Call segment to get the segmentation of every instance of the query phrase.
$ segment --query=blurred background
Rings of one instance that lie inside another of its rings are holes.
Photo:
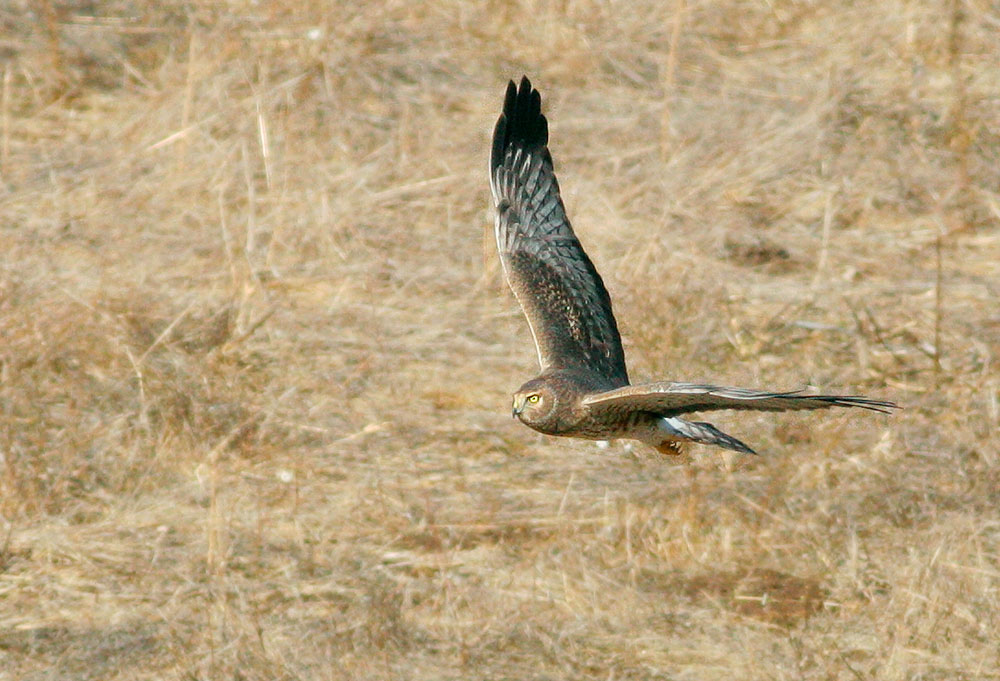
[[[375,2],[6,0],[0,13],[0,679],[983,679],[1000,677],[1000,359],[1000,30],[1000,11],[986,0],[795,1],[591,0]],[[634,380],[674,379],[867,395],[904,404],[900,414],[712,415],[713,422],[763,453],[751,459],[695,447],[684,461],[662,459],[643,447],[544,438],[509,418],[510,393],[536,372],[535,348],[496,259],[486,170],[489,140],[507,81],[525,73],[541,92],[566,208],[614,300]]]

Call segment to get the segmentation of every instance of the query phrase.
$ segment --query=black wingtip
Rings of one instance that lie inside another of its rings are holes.
[[[758,452],[736,438],[727,435],[727,441],[718,443],[723,449],[727,449],[748,455],[759,456]]]
[[[726,449],[749,455],[758,456],[757,452],[740,440],[719,430],[710,424],[706,423],[698,423],[701,425],[712,429],[719,438],[714,444]]]
[[[710,423],[704,422],[689,422],[684,424],[693,429],[685,434],[696,442],[713,445],[744,454],[757,455],[757,452],[740,440],[720,430]]]
[[[501,164],[508,148],[522,148],[529,152],[547,145],[548,137],[548,129],[547,120],[541,112],[541,98],[539,92],[533,88],[527,76],[523,76],[518,87],[512,79],[508,84],[505,95],[503,111],[499,117],[494,130],[491,158],[491,168],[495,169]]]
[[[832,396],[828,401],[835,406],[848,407],[858,407],[886,414],[892,414],[894,409],[902,409],[902,405],[889,401],[873,399],[860,396]]]

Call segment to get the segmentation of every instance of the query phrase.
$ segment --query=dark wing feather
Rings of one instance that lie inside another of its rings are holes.
[[[665,416],[673,416],[694,412],[718,410],[750,410],[767,411],[808,410],[835,407],[858,407],[889,414],[897,407],[896,403],[854,396],[816,395],[802,394],[802,391],[768,392],[739,388],[675,382],[658,382],[624,387],[588,396],[583,402],[595,408],[629,412],[646,411]]]
[[[548,136],[547,120],[541,113],[540,95],[524,77],[518,89],[511,81],[507,89],[503,112],[498,119],[494,132],[490,165],[491,186],[496,210],[496,240],[506,277],[528,320],[543,371],[550,368],[583,368],[596,373],[613,385],[625,385],[628,381],[620,335],[612,311],[611,302],[602,280],[574,233],[565,213],[547,144]]]

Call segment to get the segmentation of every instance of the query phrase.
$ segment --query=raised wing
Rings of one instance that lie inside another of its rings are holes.
[[[620,410],[628,412],[645,411],[668,417],[695,412],[718,410],[743,410],[774,411],[822,409],[832,407],[858,407],[888,414],[898,407],[896,403],[856,396],[816,395],[801,394],[804,391],[768,392],[739,388],[699,384],[672,382],[658,382],[624,387],[588,396],[582,402],[599,409]]]
[[[525,76],[517,89],[512,81],[508,85],[503,111],[495,126],[490,163],[491,186],[496,212],[496,241],[506,277],[527,318],[535,343],[541,368],[583,368],[599,375],[613,385],[625,385],[628,381],[620,335],[612,312],[611,301],[601,278],[580,244],[566,216],[547,143],[548,137],[547,119],[541,113],[541,97]]]

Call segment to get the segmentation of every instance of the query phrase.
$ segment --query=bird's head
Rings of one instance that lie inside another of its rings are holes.
[[[545,425],[555,412],[559,401],[555,390],[542,379],[534,379],[524,384],[513,396],[512,415],[528,426],[545,432]]]

